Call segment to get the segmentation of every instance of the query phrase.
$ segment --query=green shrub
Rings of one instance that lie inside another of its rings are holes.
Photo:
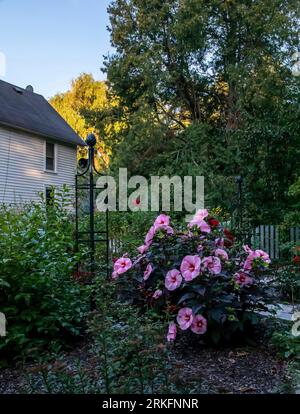
[[[116,286],[111,282],[97,276],[95,289],[96,295],[97,310],[90,314],[89,325],[89,341],[80,352],[80,356],[74,359],[69,356],[67,360],[64,353],[48,361],[43,361],[29,369],[26,387],[22,392],[39,393],[119,394],[178,393],[198,393],[201,389],[202,383],[200,378],[186,377],[180,375],[181,364],[173,359],[174,347],[164,342],[164,327],[146,314],[141,314],[140,310],[130,304],[116,300]]]
[[[120,247],[122,251],[133,252],[136,248],[136,243],[142,242],[144,233],[147,229],[153,220],[155,213],[151,212],[133,212],[109,212],[109,230],[110,238],[120,242]],[[103,218],[103,214],[99,213],[97,216],[97,219]],[[118,244],[116,244],[115,249],[118,250]]]
[[[43,203],[31,203],[23,206],[19,209],[0,206],[0,311],[5,314],[7,322],[7,336],[0,339],[0,354],[14,356],[26,353],[33,349],[48,348],[56,348],[80,332],[85,315],[88,309],[87,294],[87,289],[73,280],[72,274],[81,255],[75,253],[74,244],[73,223],[66,206],[69,199],[67,190],[57,193],[52,206],[47,206]]]
[[[300,298],[300,265],[292,263],[291,264],[282,266],[276,271],[276,281],[278,284],[281,295],[284,300],[287,300],[293,303],[295,302],[299,302]]]
[[[296,254],[295,249],[300,243],[300,241],[290,241],[290,229],[296,227],[300,227],[300,218],[299,209],[294,209],[296,210],[291,211],[285,215],[279,227],[280,242],[280,246],[281,258],[285,261],[289,261],[291,257]]]
[[[272,342],[276,347],[281,356],[285,358],[295,358],[300,363],[300,336],[294,336],[290,330],[285,329],[281,329],[280,331],[274,333],[272,337]]]

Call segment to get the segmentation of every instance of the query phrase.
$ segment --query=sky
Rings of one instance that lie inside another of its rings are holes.
[[[26,87],[29,83],[34,87],[34,91],[43,95],[48,98],[59,92],[63,92],[69,89],[71,81],[83,72],[92,73],[96,80],[105,79],[105,75],[101,71],[103,56],[113,51],[110,46],[109,33],[106,28],[109,23],[108,15],[106,9],[111,0],[0,0],[0,79],[14,84],[21,87]]]

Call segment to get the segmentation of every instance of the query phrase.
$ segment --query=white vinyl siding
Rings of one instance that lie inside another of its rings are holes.
[[[45,143],[46,139],[25,133],[0,127],[0,203],[19,204],[33,200],[39,200],[38,192],[45,192],[45,186],[54,186],[58,188],[65,184],[74,190],[76,168],[77,150],[76,146],[69,146],[59,143],[55,143],[57,164],[56,167],[56,173],[45,171]]]

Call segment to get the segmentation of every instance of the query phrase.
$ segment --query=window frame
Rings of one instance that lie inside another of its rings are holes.
[[[48,173],[57,174],[57,144],[50,141],[45,140],[44,143],[44,172]],[[53,145],[54,149],[54,169],[52,170],[50,170],[46,168],[47,164],[47,144],[49,144]]]
[[[44,184],[44,194],[45,202],[46,206],[50,206],[51,204],[49,203],[48,205],[47,198],[47,190],[49,189],[53,190],[54,200],[55,198],[56,189],[55,185],[51,184]]]

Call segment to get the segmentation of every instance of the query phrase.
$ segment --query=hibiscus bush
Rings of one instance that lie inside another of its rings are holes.
[[[159,215],[146,235],[144,244],[137,249],[139,254],[131,260],[127,254],[115,261],[112,277],[119,286],[119,293],[135,303],[152,308],[161,319],[169,324],[167,341],[175,340],[177,333],[189,331],[207,340],[217,343],[224,340],[228,341],[241,335],[248,336],[249,329],[259,321],[257,311],[266,309],[266,305],[272,298],[273,291],[265,275],[270,263],[269,255],[261,250],[253,250],[248,246],[241,246],[236,242],[233,233],[222,226],[220,222],[209,215],[208,210],[199,210],[185,229],[175,230],[170,223],[170,217],[164,214]]]

